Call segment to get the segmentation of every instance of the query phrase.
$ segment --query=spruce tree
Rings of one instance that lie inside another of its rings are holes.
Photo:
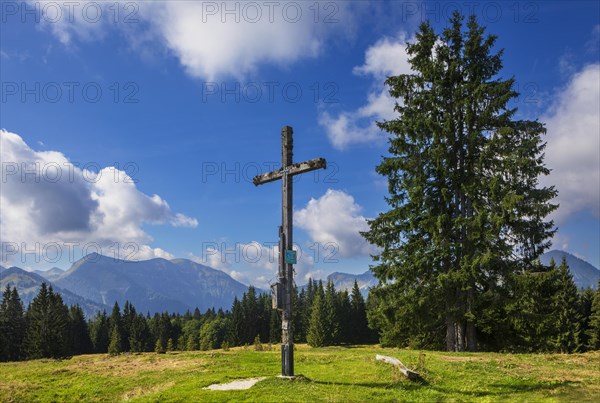
[[[23,306],[16,287],[13,287],[5,312],[5,318],[8,323],[8,327],[10,330],[7,335],[10,345],[8,358],[12,361],[20,360],[25,358],[24,347],[24,342],[26,334],[26,324]]]
[[[9,322],[7,321],[5,316],[6,306],[10,297],[10,287],[8,284],[5,291],[3,295],[2,303],[0,303],[0,362],[9,360],[9,353],[10,349],[9,346],[10,342],[8,337],[9,329]]]
[[[311,314],[307,336],[307,343],[313,347],[321,347],[326,345],[327,338],[326,320],[327,320],[324,307],[324,295],[321,293],[316,293],[312,305]]]
[[[171,322],[171,318],[167,312],[163,312],[159,317],[157,326],[156,331],[156,336],[159,341],[160,339],[163,353],[166,349],[166,344],[169,339],[172,338],[173,330]]]
[[[119,304],[115,301],[109,320],[109,329],[110,339],[112,343],[113,338],[112,336],[115,331],[119,333],[119,340],[122,344],[119,348],[119,353],[124,351],[124,347],[123,342],[124,344],[125,333],[123,329],[124,326],[122,316],[120,310]]]
[[[50,330],[50,338],[46,341],[50,348],[51,354],[50,356],[54,358],[63,358],[73,355],[71,343],[70,332],[69,309],[64,303],[60,294],[54,293],[52,288],[50,285],[49,290],[50,304],[49,311],[51,327]]]
[[[111,331],[110,340],[108,348],[108,353],[111,355],[117,355],[121,353],[122,353],[122,346],[121,333],[118,326],[113,326]]]
[[[109,321],[105,310],[104,312],[98,314],[91,323],[89,327],[90,331],[90,336],[92,343],[94,353],[107,353],[110,340],[110,334]]]
[[[241,344],[251,344],[258,333],[257,321],[258,317],[258,306],[255,289],[254,287],[250,286],[247,293],[245,293],[242,299],[243,317],[243,326],[241,330],[240,340]]]
[[[53,292],[52,287],[47,287],[46,283],[42,283],[40,290],[29,306],[26,316],[27,320],[27,333],[25,345],[28,358],[62,358],[71,354],[71,350],[69,332],[69,322],[68,309],[64,304],[60,295]]]
[[[325,296],[323,308],[325,319],[325,345],[330,345],[337,344],[340,335],[339,308],[336,293],[333,283],[334,282],[328,281],[325,291]]]
[[[135,319],[137,315],[135,308],[127,299],[124,306],[123,313],[121,319],[121,332],[123,347],[123,351],[131,351],[130,341],[130,336],[131,328]]]
[[[152,317],[147,319],[147,321],[149,328],[152,340],[152,347],[154,346],[155,340],[159,338],[159,329],[160,325],[161,317],[156,311]]]
[[[581,319],[580,315],[579,298],[577,288],[573,281],[573,277],[566,262],[565,256],[557,269],[558,277],[558,287],[557,292],[554,296],[554,322],[553,327],[558,331],[553,341],[556,352],[567,353],[573,352],[578,348],[580,333],[580,323]]]
[[[369,331],[367,322],[366,307],[364,299],[361,293],[356,280],[355,280],[351,294],[351,309],[350,320],[352,332],[350,341],[355,344],[365,343],[369,342]]]
[[[548,267],[540,266],[537,272],[524,273],[511,279],[513,294],[512,300],[498,310],[498,315],[492,318],[495,322],[489,324],[490,329],[495,329],[495,338],[486,340],[490,349],[522,352],[548,352],[554,350],[553,340],[557,339],[558,331],[556,327],[557,307],[555,296],[560,290],[559,272],[553,259]]]
[[[148,326],[145,319],[143,315],[139,314],[132,319],[129,331],[129,346],[131,352],[142,352],[146,351],[150,349],[149,342],[150,336]]]
[[[303,288],[300,292],[295,299],[295,304],[293,309],[294,321],[294,340],[298,343],[302,343],[306,341],[306,334],[308,326],[309,319],[309,315],[307,315],[307,294],[305,289]],[[295,286],[295,290],[297,293],[297,289]]]
[[[305,302],[303,292],[299,294],[298,289],[295,284],[293,288],[292,299],[292,308],[293,322],[292,320],[294,342],[299,343],[304,341],[306,336],[305,335],[306,331],[304,321],[304,304]]]
[[[165,344],[162,338],[159,337],[156,341],[155,345],[154,352],[158,354],[164,354],[165,352]]]
[[[312,278],[309,278],[308,283],[306,289],[306,313],[308,318],[310,318],[310,309],[312,305],[315,295],[316,286]]]
[[[594,292],[591,288],[587,288],[580,292],[580,304],[579,302],[580,309],[580,316],[581,320],[580,325],[580,334],[579,341],[577,349],[578,352],[584,352],[588,350],[589,342],[590,321],[592,313],[592,308],[594,297]]]
[[[372,269],[380,284],[375,290],[381,324],[398,340],[422,340],[423,345],[444,338],[447,351],[477,350],[477,324],[487,313],[487,300],[481,298],[483,293],[503,297],[511,293],[506,288],[512,275],[531,270],[534,263],[549,245],[548,239],[553,233],[553,223],[544,218],[557,207],[549,202],[556,194],[554,188],[539,187],[538,178],[549,173],[543,162],[544,144],[541,139],[546,130],[541,122],[514,120],[516,110],[509,104],[518,95],[514,90],[515,79],[501,79],[502,51],[492,53],[497,37],[485,34],[483,29],[471,15],[464,31],[462,15],[455,11],[448,26],[439,36],[427,21],[421,25],[414,42],[406,47],[413,73],[389,77],[390,94],[398,100],[395,107],[397,118],[377,124],[389,134],[389,154],[376,169],[378,173],[387,177],[389,196],[386,200],[391,209],[369,222],[370,230],[363,234],[369,242],[382,248]]]
[[[16,361],[25,358],[24,349],[24,343],[26,328],[23,306],[16,287],[12,288],[12,292],[7,284],[0,307],[0,341],[2,344],[0,347],[0,361]]]
[[[234,298],[231,313],[231,324],[229,333],[227,337],[230,346],[238,346],[242,344],[242,339],[244,331],[244,313],[242,305],[240,301],[235,296]]]
[[[261,342],[265,343],[269,342],[269,337],[270,333],[269,330],[271,315],[271,305],[272,303],[270,295],[262,293],[258,298],[258,307],[259,311],[258,318],[258,333],[261,337]]]
[[[347,290],[344,290],[336,293],[337,312],[339,327],[339,332],[335,344],[343,344],[352,343],[352,337],[357,330],[352,327],[352,313],[351,302]]]
[[[87,322],[86,322],[83,310],[78,304],[70,307],[69,311],[70,339],[73,354],[86,354],[91,353],[93,349]]]
[[[317,283],[310,278],[309,278],[307,286],[302,315],[304,319],[304,324],[305,328],[304,335],[304,339],[306,340],[311,317],[311,311],[317,289]]]
[[[49,338],[50,328],[51,325],[49,315],[50,297],[46,283],[42,283],[39,292],[29,305],[26,316],[28,325],[27,329],[26,346],[27,357],[31,359],[41,358],[51,356],[46,342]]]
[[[213,308],[211,308],[207,309],[203,316],[201,320],[202,325],[203,324],[216,318],[216,313],[213,306]]]
[[[591,350],[600,350],[600,281],[599,281],[596,289],[594,295],[589,323],[589,328],[587,334],[588,338],[588,348]]]

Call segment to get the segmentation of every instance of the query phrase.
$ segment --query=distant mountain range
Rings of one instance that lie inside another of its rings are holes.
[[[223,272],[185,259],[164,260],[160,258],[143,261],[126,261],[91,253],[75,263],[65,272],[52,282],[89,300],[112,306],[116,300],[122,306],[126,300],[130,301],[138,311],[151,313],[165,311],[182,313],[188,310],[193,310],[197,307],[203,311],[212,307],[229,309],[236,295],[239,299],[249,288]]]
[[[6,285],[16,286],[26,307],[37,293],[42,282],[52,285],[55,291],[59,292],[67,304],[80,304],[88,317],[103,309],[111,310],[115,300],[122,307],[126,300],[130,301],[138,311],[151,313],[167,311],[184,313],[188,309],[193,311],[197,307],[203,311],[211,307],[229,309],[235,297],[240,298],[248,290],[247,286],[235,280],[224,272],[183,259],[166,260],[156,259],[135,262],[116,259],[93,253],[86,256],[73,264],[66,272],[57,267],[45,272],[38,271],[30,272],[14,267],[7,269],[0,267],[0,286],[4,289]]]
[[[559,250],[552,250],[542,255],[541,260],[544,265],[549,265],[553,258],[557,265],[561,263],[563,256],[566,258],[566,262],[569,267],[574,279],[574,281],[578,288],[589,288],[596,289],[600,278],[600,270],[589,263],[567,252]]]
[[[332,281],[335,288],[337,291],[346,290],[350,293],[356,281],[361,292],[365,297],[368,295],[369,289],[377,285],[378,281],[370,270],[369,270],[364,273],[357,275],[339,272],[335,272],[327,276],[327,281]]]
[[[37,293],[42,282],[46,282],[53,286],[54,290],[60,293],[67,304],[80,304],[89,318],[102,309],[109,311],[116,300],[122,306],[127,299],[141,312],[183,312],[197,308],[203,311],[211,307],[229,309],[235,297],[239,299],[248,288],[225,273],[186,259],[176,259],[172,260],[156,259],[135,262],[116,259],[96,254],[91,254],[76,262],[66,271],[56,268],[45,271],[29,272],[16,267],[6,268],[0,267],[0,285],[2,292],[6,285],[16,286],[26,307]],[[565,255],[576,284],[579,288],[596,288],[600,277],[600,271],[590,264],[564,251],[553,250],[544,254],[541,259],[544,264],[548,264],[553,258],[558,264]],[[367,295],[370,288],[376,286],[378,282],[370,270],[358,275],[338,272],[330,274],[326,280],[332,281],[337,290],[351,290],[356,280],[363,295]]]
[[[42,270],[34,270],[33,272],[50,281],[54,281],[56,279],[65,272],[65,271],[57,267],[53,267],[53,268],[44,271]]]
[[[84,312],[87,317],[92,317],[99,311],[104,309],[109,310],[108,306],[88,300],[64,288],[58,287],[47,279],[36,273],[26,271],[17,267],[12,267],[7,269],[0,266],[0,284],[1,292],[4,292],[6,285],[17,288],[20,297],[24,305],[28,306],[29,304],[38,293],[41,285],[44,282],[53,286],[53,290],[61,295],[64,302],[68,305],[73,305],[77,304],[81,306]]]

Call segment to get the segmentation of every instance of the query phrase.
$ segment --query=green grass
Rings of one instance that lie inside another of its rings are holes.
[[[533,354],[521,355],[486,353],[459,353],[427,352],[419,359],[420,352],[411,350],[385,349],[373,346],[348,348],[338,347],[315,349],[300,345],[295,352],[296,373],[304,375],[293,380],[275,378],[280,372],[280,351],[274,345],[271,351],[255,352],[252,348],[221,351],[171,353],[159,355],[152,353],[123,355],[115,357],[104,355],[88,355],[60,361],[46,360],[0,364],[0,402],[41,401],[236,401],[330,401],[335,402],[390,401],[597,401],[600,397],[600,352],[568,355],[552,354]],[[409,382],[389,365],[375,360],[375,354],[389,355],[399,359],[407,366],[420,372],[424,379],[423,383]],[[211,391],[201,389],[210,384],[261,376],[269,377],[246,391]]]

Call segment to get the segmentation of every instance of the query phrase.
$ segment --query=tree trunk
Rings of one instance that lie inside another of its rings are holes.
[[[465,323],[449,317],[446,321],[446,347],[447,351],[461,352],[465,351],[466,331],[466,327]]]
[[[457,342],[455,351],[460,352],[466,351],[465,350],[465,327],[464,323],[460,322],[456,322],[456,340]]]
[[[468,319],[466,326],[467,351],[473,352],[477,351],[476,327],[474,322]],[[467,312],[472,314],[472,309],[474,301],[473,289],[469,289],[467,292]]]
[[[453,319],[449,317],[447,317],[446,322],[446,347],[447,351],[455,351],[456,345],[456,340],[455,323]]]
[[[477,351],[476,329],[475,324],[471,321],[467,321],[466,331],[467,347],[467,351],[473,352]]]

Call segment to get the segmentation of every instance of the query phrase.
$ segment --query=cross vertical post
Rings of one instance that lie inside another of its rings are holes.
[[[274,299],[277,309],[282,310],[282,339],[281,344],[282,376],[289,377],[294,377],[293,342],[293,333],[292,298],[294,291],[293,265],[295,261],[295,256],[291,262],[287,258],[288,252],[292,253],[293,249],[293,176],[318,169],[326,169],[326,159],[318,158],[301,163],[293,164],[293,127],[284,126],[281,134],[282,142],[282,165],[281,169],[256,176],[253,180],[255,186],[281,179],[282,183],[282,225],[279,229],[279,269],[278,273],[279,283],[275,285]],[[283,295],[279,295],[280,291]]]
[[[293,211],[293,178],[290,174],[288,167],[292,165],[293,153],[293,129],[286,125],[282,130],[282,167],[283,171],[282,186],[282,238],[283,250],[279,250],[280,258],[280,270],[279,277],[285,291],[284,296],[284,305],[282,315],[282,375],[287,376],[294,376],[293,359],[293,340],[292,317],[293,272],[293,265],[286,262],[285,254],[287,250],[292,250],[293,246],[293,233],[292,229]]]

